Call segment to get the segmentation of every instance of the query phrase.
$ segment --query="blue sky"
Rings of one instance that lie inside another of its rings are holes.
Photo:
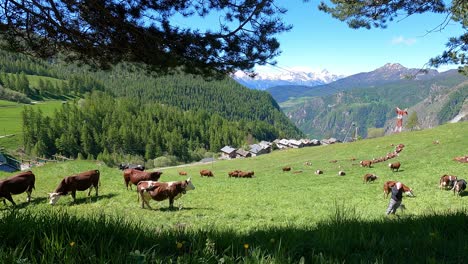
[[[350,75],[355,73],[371,71],[388,63],[399,63],[408,68],[419,68],[424,66],[430,58],[442,53],[449,37],[462,35],[463,30],[460,25],[453,22],[449,23],[442,31],[426,33],[435,28],[444,21],[445,15],[427,13],[408,17],[400,20],[397,19],[389,23],[387,29],[374,28],[369,30],[365,29],[349,29],[347,24],[333,18],[329,15],[318,10],[319,0],[312,0],[306,3],[301,0],[277,0],[278,5],[287,8],[288,12],[283,18],[284,22],[294,25],[292,30],[278,35],[278,39],[281,45],[282,54],[276,58],[278,67],[260,67],[256,70],[260,72],[265,71],[281,73],[285,69],[292,69],[297,68],[316,71],[325,69],[334,74]],[[217,23],[217,17],[213,20],[199,20],[176,21],[179,26],[198,26],[202,28],[212,26]],[[457,67],[452,65],[447,67],[440,67],[438,71],[443,71]]]
[[[386,29],[373,28],[369,30],[365,29],[356,30],[348,28],[347,24],[333,18],[317,9],[318,1],[312,1],[305,3],[299,0],[279,0],[280,4],[289,10],[283,20],[294,26],[292,30],[278,36],[281,46],[282,54],[276,59],[280,68],[289,68],[298,67],[314,69],[326,69],[332,73],[349,75],[361,72],[371,71],[388,63],[399,63],[406,67],[413,68],[422,67],[430,58],[440,54],[444,49],[449,37],[461,35],[463,31],[460,25],[453,22],[446,26],[444,31],[426,34],[443,22],[445,15],[432,14],[428,13],[408,17],[399,21],[397,19],[390,23]],[[457,66],[441,67],[440,72]],[[275,70],[270,67],[265,67],[270,70]]]

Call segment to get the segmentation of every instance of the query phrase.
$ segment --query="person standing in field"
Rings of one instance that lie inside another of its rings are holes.
[[[392,193],[386,213],[387,215],[391,214],[395,214],[396,211],[401,205],[403,209],[404,208],[402,205],[403,191],[402,184],[401,182],[397,182],[392,188],[391,191]]]

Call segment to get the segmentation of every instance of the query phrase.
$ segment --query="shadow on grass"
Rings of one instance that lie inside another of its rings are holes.
[[[236,262],[263,263],[382,263],[390,261],[396,263],[463,263],[468,244],[466,237],[468,230],[468,211],[451,212],[441,215],[432,214],[418,217],[405,215],[368,221],[361,220],[349,211],[339,211],[327,221],[320,222],[315,227],[265,227],[246,233],[241,233],[231,229],[192,229],[186,226],[177,226],[164,228],[154,227],[143,227],[138,224],[129,222],[122,218],[116,218],[100,215],[81,218],[59,210],[46,210],[39,212],[13,210],[0,214],[3,223],[0,232],[3,242],[0,246],[0,263],[11,257],[46,262],[59,259],[66,259],[72,263],[78,263],[84,256],[89,263],[151,263],[155,262],[200,263]]]
[[[74,203],[72,200],[72,199],[71,195],[67,195],[62,197],[61,199],[69,199],[65,201],[69,202],[65,205],[77,205],[89,203],[96,202],[102,199],[110,199],[113,197],[117,196],[117,194],[113,193],[108,193],[104,195],[100,195],[96,197],[92,192],[91,196],[81,197],[76,199]],[[61,204],[64,205],[66,204]]]

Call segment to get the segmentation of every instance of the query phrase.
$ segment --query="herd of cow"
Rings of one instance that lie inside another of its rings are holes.
[[[138,199],[142,199],[141,206],[143,209],[146,204],[150,209],[149,202],[152,199],[158,201],[169,200],[169,207],[173,208],[174,201],[190,190],[196,189],[190,178],[184,181],[162,182],[158,182],[163,172],[157,171],[150,172],[145,170],[144,166],[138,165],[122,164],[118,167],[123,171],[124,182],[127,189],[132,189],[132,185],[136,185],[138,195]],[[60,182],[55,191],[49,194],[49,203],[53,205],[58,201],[61,196],[71,194],[74,203],[76,200],[76,191],[83,191],[88,190],[88,197],[94,187],[97,197],[100,183],[100,174],[99,170],[91,170],[74,175],[66,177]],[[6,206],[5,199],[16,205],[11,195],[20,194],[26,192],[28,203],[31,199],[31,195],[32,191],[35,187],[35,175],[30,171],[26,171],[0,181],[0,198]],[[440,190],[450,188],[456,194],[460,195],[466,188],[467,182],[452,175],[444,175],[440,178],[439,185]],[[385,156],[371,160],[364,160],[359,163],[362,167],[367,167],[371,168],[372,164],[384,161],[396,157],[404,148],[404,144],[399,144],[393,153],[389,153]],[[255,175],[253,171],[247,171],[235,170],[228,173],[228,177],[245,178],[251,178]],[[395,181],[386,181],[383,188],[384,194],[384,199],[391,192],[391,188],[398,182]],[[373,182],[378,179],[378,175],[368,173],[363,176],[363,183]],[[214,175],[212,171],[204,169],[200,171],[200,177],[213,177]],[[392,171],[398,171],[401,165],[401,162],[395,162],[388,165]],[[402,184],[404,192],[409,196],[414,196],[413,191],[410,187]],[[287,166],[282,168],[284,172],[291,171],[291,167]],[[340,170],[337,175],[346,176],[345,172]],[[323,174],[323,171],[317,170],[314,174]],[[180,171],[178,175],[187,175],[186,172]],[[306,162],[305,165],[310,166],[311,162]],[[295,171],[299,173],[303,171]]]
[[[141,166],[124,170],[124,180],[126,187],[132,189],[132,184],[137,185],[138,198],[142,197],[142,209],[145,203],[150,208],[148,201],[151,199],[158,201],[169,200],[170,209],[172,208],[174,200],[178,199],[181,195],[186,193],[186,191],[195,189],[190,178],[184,181],[162,182],[158,181],[162,173],[157,171],[153,172],[145,172]],[[49,194],[49,203],[55,205],[61,196],[71,194],[73,202],[76,202],[76,192],[88,190],[88,197],[94,187],[97,198],[100,181],[100,174],[99,170],[91,170],[74,175],[66,177],[60,182],[55,191]],[[32,171],[26,171],[0,181],[0,197],[3,201],[4,205],[6,205],[5,199],[16,205],[11,195],[20,194],[26,192],[28,203],[31,199],[31,195],[32,191],[35,187],[35,176]]]

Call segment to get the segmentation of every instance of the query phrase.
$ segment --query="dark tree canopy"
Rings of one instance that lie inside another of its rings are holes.
[[[460,65],[459,71],[468,75],[468,0],[452,0],[450,5],[445,4],[448,1],[440,0],[359,0],[330,0],[331,4],[320,2],[319,9],[346,23],[352,28],[367,28],[378,27],[385,28],[389,21],[393,21],[395,18],[430,12],[447,14],[446,19],[436,26],[432,31],[439,31],[444,29],[451,20],[460,24],[465,32],[460,36],[450,38],[446,46],[446,50],[440,55],[429,60],[429,66],[437,67],[444,64],[453,64]]]
[[[174,70],[182,70],[189,73],[211,75],[215,72],[220,74],[229,73],[239,69],[249,71],[257,64],[274,63],[273,58],[279,54],[279,44],[274,35],[289,30],[290,26],[284,24],[280,17],[286,10],[275,5],[273,0],[125,0],[121,1],[111,0],[2,0],[0,7],[0,40],[1,48],[17,52],[31,54],[37,57],[48,58],[61,53],[70,61],[77,61],[102,68],[107,68],[122,61],[140,63],[148,66],[152,71],[164,73]],[[207,30],[180,26],[174,23],[174,17],[196,17],[205,18],[211,16],[219,16],[219,25],[209,25],[216,28]]]

